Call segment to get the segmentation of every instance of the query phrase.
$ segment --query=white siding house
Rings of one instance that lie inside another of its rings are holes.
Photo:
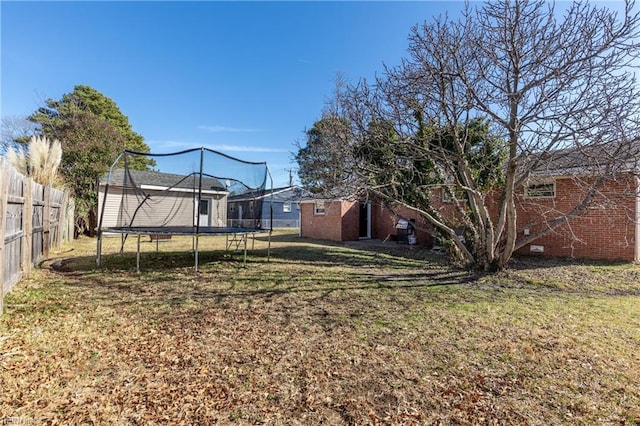
[[[107,190],[107,176],[100,180],[98,198],[98,221],[103,214],[101,226],[103,229],[117,227],[194,227],[198,221],[200,226],[225,227],[227,223],[227,192],[217,179],[203,178],[201,188],[193,183],[198,180],[177,175],[147,171],[129,170],[131,178],[125,185],[124,169],[113,170]],[[200,200],[197,194],[201,194]]]

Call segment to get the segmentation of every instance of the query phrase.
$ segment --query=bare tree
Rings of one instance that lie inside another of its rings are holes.
[[[411,29],[408,56],[398,67],[388,68],[372,85],[362,81],[348,88],[341,96],[342,111],[353,128],[355,171],[367,184],[369,191],[385,200],[416,210],[443,235],[448,236],[464,261],[491,270],[503,268],[516,249],[582,214],[606,183],[628,167],[628,162],[638,158],[640,99],[632,66],[640,58],[639,17],[633,1],[627,1],[620,16],[607,8],[587,3],[572,3],[561,16],[554,8],[554,4],[541,0],[505,0],[486,3],[478,8],[468,5],[458,21],[442,17]],[[583,189],[582,198],[572,209],[547,215],[543,226],[521,240],[517,231],[517,194],[526,184],[560,166],[565,174],[574,172]],[[452,202],[444,210],[433,201],[436,194],[445,194]],[[486,126],[479,136],[478,122]],[[460,229],[465,229],[465,239],[460,238]],[[379,132],[382,123],[387,130]]]
[[[29,142],[30,138],[36,134],[37,125],[29,120],[26,116],[10,115],[12,116],[3,116],[1,120],[0,133],[0,152],[7,152],[10,148],[17,149],[24,146]]]

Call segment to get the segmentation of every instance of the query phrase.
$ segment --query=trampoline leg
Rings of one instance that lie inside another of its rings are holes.
[[[248,235],[246,234],[244,234],[244,257],[243,266],[246,267],[247,253],[247,243]]]
[[[197,234],[196,233],[195,240],[195,272],[198,272],[198,260],[199,262],[198,246],[199,238]]]
[[[141,236],[139,233],[137,236],[137,247],[136,266],[136,272],[140,273],[140,246]]]
[[[272,231],[270,230],[268,234],[268,247],[267,251],[268,255],[267,257],[267,261],[270,262],[270,255],[271,237]]]
[[[97,242],[97,254],[96,261],[97,267],[100,267],[101,265],[101,255],[102,241],[102,237],[101,232],[99,232]]]

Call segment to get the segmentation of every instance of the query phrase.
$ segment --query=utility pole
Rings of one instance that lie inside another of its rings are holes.
[[[293,169],[286,169],[284,170],[289,172],[289,186],[293,186],[293,174],[292,176]]]

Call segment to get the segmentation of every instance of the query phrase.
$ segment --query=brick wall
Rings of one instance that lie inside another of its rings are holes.
[[[518,250],[518,254],[599,259],[635,261],[635,246],[636,182],[634,176],[628,175],[604,185],[587,210],[581,215]],[[525,228],[532,234],[542,229],[545,221],[549,221],[570,211],[580,202],[592,184],[592,179],[581,180],[566,177],[555,179],[556,196],[552,198],[533,199],[524,197],[524,191],[520,190],[516,195],[516,204],[518,239],[525,239]],[[436,198],[433,203],[443,216],[455,214],[452,205]],[[497,199],[500,194],[495,194],[493,199],[489,195],[487,203],[495,224],[498,214],[498,206]],[[541,247],[545,250],[541,253],[531,252],[531,245]]]
[[[550,256],[634,261],[635,245],[636,184],[633,176],[627,176],[616,181],[606,183],[584,213],[546,235],[517,251],[522,254],[532,254],[530,245],[541,246],[545,249],[542,254]],[[557,178],[556,183],[556,197],[547,199],[526,199],[522,193],[517,196],[518,238],[522,239],[526,228],[532,234],[543,227],[542,218],[550,220],[569,211],[579,203],[592,181],[580,181],[569,178]]]
[[[359,222],[360,218],[360,203],[351,201],[343,201],[341,205],[342,207],[342,220],[341,235],[342,241],[353,241],[359,239],[359,230],[360,226]]]
[[[396,235],[396,231],[395,227],[396,221],[395,216],[390,211],[378,203],[373,210],[372,208],[372,222],[376,225],[372,229],[372,238],[383,240],[387,240]]]
[[[323,239],[337,241],[359,240],[360,203],[356,201],[338,200],[325,201],[325,215],[314,215],[315,202],[301,202],[301,237]],[[385,240],[393,239],[397,234],[395,226],[397,222],[396,214],[382,205],[376,204],[371,206],[371,238]],[[430,225],[425,224],[417,214],[407,209],[400,209],[396,212],[404,219],[415,219],[419,228],[431,229]],[[432,240],[430,233],[419,229],[416,233],[418,244],[431,246]]]
[[[637,185],[634,177],[628,176],[617,181],[607,183],[593,201],[591,205],[583,214],[518,250],[519,254],[532,254],[531,246],[542,246],[544,251],[540,254],[549,256],[636,261],[636,197]],[[574,208],[590,185],[590,181],[581,182],[570,178],[556,178],[556,197],[545,199],[535,199],[525,198],[523,192],[517,193],[516,202],[518,221],[518,239],[524,239],[526,228],[532,234],[541,229],[545,220],[550,220],[563,214]],[[314,202],[301,203],[301,236],[338,241],[357,240],[359,236],[359,201],[325,201],[325,215],[314,215]],[[417,228],[423,228],[417,232],[418,244],[431,246],[433,242],[431,231],[432,227],[421,219],[418,214],[407,209],[400,208],[393,211],[377,203],[371,207],[371,238],[386,240],[394,239],[397,234],[395,226],[399,217],[416,220]],[[439,197],[433,202],[443,215],[454,214],[453,205],[441,202]],[[497,203],[489,203],[492,216],[497,217]]]
[[[343,241],[343,224],[342,220],[343,212],[343,203],[354,203],[352,202],[336,200],[334,201],[324,201],[325,209],[324,214],[314,214],[315,202],[303,202],[300,204],[301,210],[301,228],[300,232],[302,237],[308,238],[323,239],[335,241]]]

